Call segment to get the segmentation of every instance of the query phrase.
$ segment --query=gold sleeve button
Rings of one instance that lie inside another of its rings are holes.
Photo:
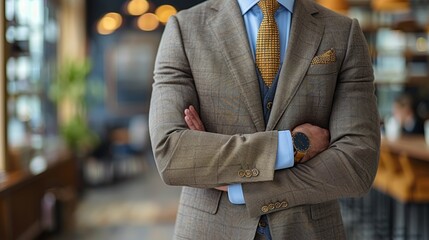
[[[259,174],[259,170],[255,168],[253,169],[252,170],[252,175],[253,177],[257,177]]]
[[[242,179],[245,175],[245,171],[243,170],[239,170],[238,173],[238,174]]]
[[[286,201],[282,201],[284,202],[281,202],[281,207],[284,208],[288,207],[288,203]]]
[[[265,213],[267,213],[269,211],[268,206],[264,205],[263,207],[262,205],[261,211]]]
[[[268,206],[268,209],[271,210],[275,209],[275,205],[272,203],[271,202]]]
[[[281,207],[281,203],[280,202],[276,202],[275,205],[276,210],[277,209]]]
[[[252,171],[248,169],[249,170],[245,170],[245,177],[250,178],[252,177]]]

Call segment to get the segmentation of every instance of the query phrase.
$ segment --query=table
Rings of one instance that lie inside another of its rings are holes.
[[[412,158],[427,161],[429,162],[429,145],[426,144],[425,139],[423,135],[404,135],[395,140],[390,140],[382,136],[381,143],[381,148],[388,148],[392,152],[398,154],[404,153],[408,156]]]

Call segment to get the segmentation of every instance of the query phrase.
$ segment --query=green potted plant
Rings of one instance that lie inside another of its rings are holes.
[[[87,96],[96,92],[94,89],[100,89],[88,84],[87,78],[91,68],[89,61],[71,61],[64,64],[60,67],[55,80],[51,85],[50,90],[50,96],[57,104],[59,112],[59,123],[60,133],[70,148],[78,154],[82,154],[92,147],[97,141],[97,135],[89,128],[86,117],[87,109]]]

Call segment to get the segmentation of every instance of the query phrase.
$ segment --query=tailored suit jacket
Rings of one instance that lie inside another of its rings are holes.
[[[176,223],[174,239],[254,239],[260,215],[267,214],[273,239],[345,239],[338,199],[344,197],[354,197],[364,195],[372,184],[378,164],[379,142],[379,122],[373,83],[373,73],[367,46],[357,21],[337,14],[320,6],[310,0],[296,0],[292,20],[290,37],[287,51],[281,71],[270,118],[265,126],[257,74],[238,3],[234,0],[209,0],[190,9],[182,11],[170,18],[162,38],[156,60],[149,121],[152,146],[159,173],[166,184],[183,186]],[[330,130],[331,139],[329,148],[304,164],[299,164],[289,169],[274,171],[277,147],[278,130],[292,129],[303,123],[310,123]],[[242,183],[246,205],[235,205],[230,203],[225,193],[212,188],[233,183]],[[189,130],[184,120],[183,110],[192,104],[197,108],[207,132]]]

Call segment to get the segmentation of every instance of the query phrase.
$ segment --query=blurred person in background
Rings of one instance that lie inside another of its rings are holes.
[[[209,0],[193,8],[185,10],[170,18],[160,44],[155,66],[153,90],[149,118],[150,136],[158,170],[165,183],[183,187],[175,228],[175,239],[247,239],[345,239],[338,198],[362,196],[370,189],[377,169],[380,139],[379,122],[374,91],[372,66],[365,39],[357,22],[326,9],[311,0]]]
[[[410,94],[402,94],[396,98],[392,106],[392,114],[394,118],[398,123],[401,127],[402,133],[411,134],[424,134],[424,122],[416,113],[416,106],[415,101]]]

